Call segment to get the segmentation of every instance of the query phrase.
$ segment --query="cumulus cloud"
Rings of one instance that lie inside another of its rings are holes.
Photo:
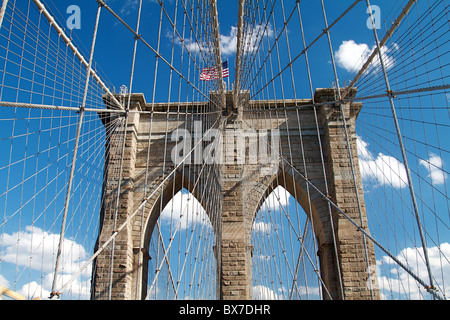
[[[186,229],[191,227],[195,224],[209,224],[209,219],[204,209],[195,197],[191,194],[184,192],[180,191],[170,200],[164,209],[161,213],[161,218],[164,224],[171,224],[175,229],[179,223],[180,225],[180,229]]]
[[[347,41],[343,41],[339,47],[338,51],[335,52],[336,61],[339,66],[345,69],[350,72],[355,72],[359,71],[375,49],[376,45],[371,48],[365,43],[358,44],[353,40],[349,40]],[[381,51],[385,65],[388,70],[395,65],[395,59],[391,56],[391,52],[398,49],[398,45],[394,44],[392,48],[382,47]],[[367,72],[374,71],[380,71],[381,65],[378,54],[373,60],[369,67],[368,66]]]
[[[280,209],[281,206],[287,206],[288,203],[291,196],[287,190],[281,186],[277,186],[262,204],[261,208],[266,210],[269,209],[272,211]]]
[[[27,226],[24,231],[16,232],[9,234],[5,233],[3,237],[3,243],[5,252],[1,259],[6,262],[17,263],[17,265],[28,267],[35,270],[42,270],[45,272],[51,272],[54,268],[54,262],[56,258],[57,247],[60,239],[60,235],[47,232],[35,226]],[[76,265],[88,256],[83,246],[72,240],[66,238],[63,242],[62,251],[62,260],[61,269],[65,272],[72,273],[78,270]]]
[[[261,285],[256,285],[258,286],[253,286],[252,291],[252,298],[258,300],[280,300],[282,297],[274,291],[271,289],[265,286]]]
[[[282,207],[286,207],[289,202],[291,198],[290,194],[286,189],[281,186],[277,186],[265,200],[261,206],[260,210],[266,213],[272,213],[282,210]],[[267,234],[271,232],[273,227],[270,222],[258,221],[254,221],[252,228],[254,232],[263,233]]]
[[[378,269],[378,282],[380,288],[386,296],[387,291],[400,295],[406,295],[406,298],[413,299],[421,299],[424,297],[428,298],[429,294],[405,271],[400,267],[388,256],[384,256],[377,261]],[[450,283],[450,265],[447,260],[450,256],[450,243],[443,243],[438,247],[432,247],[428,248],[428,254],[432,273],[435,279],[437,288],[440,289],[440,295],[445,287],[447,298],[450,294],[450,289],[447,284]],[[428,281],[428,272],[424,260],[422,247],[413,248],[409,247],[402,250],[396,257],[401,262],[406,265],[417,275],[426,282]]]
[[[254,222],[252,228],[255,232],[262,233],[270,233],[272,229],[272,225],[270,223],[266,223],[261,221],[259,222]]]
[[[45,299],[50,296],[53,279],[53,274],[47,274],[42,280],[40,285],[37,281],[32,281],[22,286],[18,293],[24,296],[28,300],[36,298],[40,298]],[[79,279],[75,279],[72,283],[69,289],[64,292],[64,298],[68,299],[72,298],[82,300],[86,300],[90,298],[90,281],[86,280],[79,281]],[[58,277],[57,288],[63,287],[63,284],[70,280],[72,276],[71,274],[63,274]]]
[[[271,39],[274,35],[274,31],[271,25],[269,23],[266,27],[262,25],[257,25],[252,28],[243,35],[243,52],[250,53],[257,49],[259,43],[262,37],[267,36]],[[236,54],[237,46],[237,27],[232,26],[228,34],[219,34],[219,41],[221,50],[221,54],[225,56],[230,56]],[[182,42],[179,38],[175,38],[175,43],[181,46],[183,42],[189,52],[196,52],[209,50],[207,44],[186,39],[185,38]],[[172,37],[173,33],[171,32],[167,33],[168,38]]]
[[[274,34],[274,31],[270,23],[266,25],[257,25],[250,29],[247,33],[243,35],[243,53],[251,53],[257,50],[262,38],[265,37],[273,38]]]
[[[357,147],[361,177],[364,182],[369,182],[374,181],[380,185],[389,185],[395,188],[403,188],[408,186],[406,169],[402,162],[400,162],[397,158],[380,153],[375,157],[368,148],[369,144],[357,136]]]
[[[318,287],[314,287],[310,286],[306,287],[307,286],[301,286],[299,285],[294,287],[294,293],[301,296],[302,297],[309,297],[311,300],[312,298],[316,299],[321,297],[321,289]]]
[[[191,39],[186,39],[180,40],[176,35],[174,40],[177,45],[181,46],[184,44],[185,47],[188,52],[193,53],[199,52],[203,50],[205,50],[205,45],[201,43],[194,41],[189,40]],[[172,39],[173,35],[173,32],[167,32],[166,38]]]
[[[428,171],[429,173],[428,177],[430,178],[433,185],[437,185],[444,184],[445,181],[447,177],[447,175],[443,170],[443,161],[441,157],[432,153],[430,153],[429,158],[426,160],[420,160],[420,164],[424,166]]]
[[[282,207],[286,207],[291,197],[290,193],[286,189],[281,186],[277,186],[265,200],[261,206],[260,210],[264,212],[271,213],[281,210]],[[254,221],[252,228],[254,232],[263,233],[270,233],[272,230],[272,224],[269,222],[258,221]]]
[[[220,40],[220,46],[222,55],[228,56],[236,53],[237,47],[237,27],[231,27],[231,29],[229,35],[223,35],[221,34],[219,38]]]
[[[252,298],[258,300],[281,300],[289,298],[290,294],[290,289],[288,293],[285,287],[278,289],[278,293],[266,286],[262,285],[257,285],[252,287]],[[307,297],[316,299],[321,297],[320,287],[308,287],[297,285],[299,286],[294,286],[294,292],[293,290],[294,297],[299,296],[305,298]],[[284,290],[284,296],[282,295]]]
[[[9,288],[9,282],[6,278],[1,275],[0,276],[0,285],[5,287],[8,288]]]
[[[35,281],[26,284],[17,292],[20,294],[24,296],[27,300],[38,298],[46,298],[50,296],[50,290],[46,289]],[[50,289],[51,287],[51,283],[49,287]]]
[[[35,226],[26,226],[25,230],[16,232],[3,234],[3,254],[1,258],[2,263],[12,263],[16,265],[39,271],[46,276],[38,279],[43,283],[41,285],[34,281],[24,284],[19,293],[30,299],[34,298],[38,296],[46,298],[51,290],[58,244],[60,239],[60,235],[45,231]],[[62,287],[63,283],[71,278],[74,273],[78,271],[88,257],[88,253],[83,246],[72,240],[66,238],[63,242],[62,251],[61,262],[59,270],[58,287]],[[82,299],[89,298],[91,267],[88,266],[82,273],[79,279],[75,280],[68,292],[72,292]],[[0,278],[0,283],[4,283],[9,284],[7,280],[8,274],[3,274]]]

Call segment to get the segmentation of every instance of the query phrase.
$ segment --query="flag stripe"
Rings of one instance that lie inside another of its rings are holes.
[[[203,68],[201,73],[200,76],[200,80],[202,81],[206,81],[215,80],[219,79],[218,73],[216,68],[215,67],[212,67],[208,68]],[[222,65],[222,78],[229,77],[229,74],[228,61],[225,61]]]

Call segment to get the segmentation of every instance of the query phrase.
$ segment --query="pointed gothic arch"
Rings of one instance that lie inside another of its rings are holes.
[[[330,299],[345,299],[348,295],[364,299],[373,294],[366,284],[369,276],[368,268],[375,264],[373,243],[366,243],[369,261],[365,257],[362,233],[357,230],[347,218],[360,221],[359,212],[362,216],[361,224],[365,225],[365,208],[363,202],[360,211],[356,205],[357,193],[362,200],[361,183],[356,190],[350,170],[348,149],[340,147],[346,142],[340,133],[344,126],[338,118],[334,106],[325,105],[318,109],[310,105],[301,108],[300,115],[294,110],[286,112],[285,116],[264,126],[262,119],[245,117],[252,112],[244,112],[244,120],[234,124],[243,128],[243,123],[250,122],[268,130],[280,129],[280,169],[276,175],[270,171],[260,171],[257,165],[250,164],[240,167],[236,159],[231,163],[211,167],[192,165],[175,167],[171,164],[170,154],[163,151],[172,149],[175,143],[169,144],[166,136],[181,125],[179,121],[168,121],[166,117],[152,117],[152,123],[147,113],[129,120],[127,130],[123,180],[117,217],[123,221],[131,215],[134,219],[126,231],[117,236],[115,240],[121,247],[114,250],[115,265],[108,264],[108,252],[96,261],[105,260],[97,269],[94,292],[102,292],[105,286],[117,291],[114,298],[141,299],[144,294],[138,287],[143,281],[136,273],[148,252],[139,239],[142,229],[141,218],[145,221],[145,240],[149,239],[159,214],[154,212],[167,204],[171,198],[183,185],[199,199],[211,218],[219,245],[215,249],[217,264],[217,297],[223,299],[251,299],[251,249],[250,236],[253,219],[265,196],[280,183],[292,194],[312,218],[317,239],[321,278]],[[358,103],[346,103],[344,107],[355,169],[358,175],[358,168],[354,122],[362,105]],[[100,243],[110,237],[113,227],[111,221],[113,212],[104,215],[104,225],[99,238]],[[334,96],[331,88],[316,91],[316,101],[327,100]],[[102,269],[112,270],[115,281],[102,280]],[[107,173],[106,191],[110,180],[112,185],[117,181],[113,172]],[[153,191],[150,198],[144,196],[144,186]],[[147,140],[149,121],[152,125],[152,138]],[[216,207],[209,207],[208,197],[214,197]],[[303,126],[311,129],[300,134],[300,116]],[[134,104],[138,109],[145,100],[140,97]],[[145,142],[151,140],[152,153],[148,152]],[[144,208],[144,216],[136,213],[136,208]],[[206,185],[209,191],[205,197],[201,195]],[[307,183],[315,186],[307,194]],[[236,127],[224,127],[219,130],[236,130]],[[111,154],[110,159],[118,158],[121,154]],[[149,174],[148,182],[143,177],[147,170]],[[346,213],[346,218],[340,214],[340,210]],[[305,165],[309,170],[306,178]],[[202,170],[206,170],[208,174],[202,175]],[[336,207],[330,207],[330,200]],[[313,122],[318,116],[319,122]],[[185,177],[197,177],[192,180]]]
[[[296,250],[296,254],[303,254],[304,250],[302,241],[308,227],[308,232],[312,234],[314,245],[310,250],[317,250],[314,252],[309,252],[306,259],[308,267],[312,267],[314,271],[320,270],[321,274],[316,279],[322,288],[321,291],[317,286],[312,290],[317,291],[315,297],[320,298],[318,291],[322,292],[322,298],[332,298],[330,294],[333,290],[329,281],[324,280],[327,276],[327,270],[336,268],[334,265],[335,258],[331,261],[324,261],[320,263],[316,261],[316,255],[321,256],[322,254],[319,248],[325,244],[329,247],[333,241],[332,234],[329,230],[329,219],[331,212],[323,209],[328,208],[326,200],[308,187],[304,179],[297,174],[290,174],[295,171],[287,172],[287,168],[282,168],[277,175],[272,176],[271,179],[266,179],[265,191],[259,194],[259,198],[252,210],[252,226],[274,229],[272,226],[257,224],[255,226],[255,221],[259,221],[258,216],[267,204],[268,198],[276,204],[269,204],[269,208],[264,214],[269,214],[278,215],[277,222],[278,233],[285,228],[295,231],[293,237],[296,242],[297,247],[291,248],[291,252]],[[290,299],[295,293],[294,286],[298,294],[299,289],[296,282],[302,280],[297,278],[297,272],[290,275],[292,281],[289,285],[288,292],[277,293],[273,290],[266,287],[258,287],[256,292],[264,297],[268,297],[278,299]],[[287,193],[289,198],[287,200],[280,198],[287,196],[283,193]],[[287,264],[287,259],[280,259]],[[296,267],[292,265],[288,268],[295,269]],[[255,249],[256,243],[251,242]],[[285,226],[279,225],[282,223],[286,224]],[[302,222],[301,229],[299,223]],[[294,201],[294,209],[292,207]]]
[[[148,224],[144,235],[149,238],[144,245],[148,250],[151,259],[148,265],[148,279],[142,279],[141,287],[145,293],[141,297],[151,299],[214,299],[216,294],[216,260],[214,256],[214,248],[216,241],[215,232],[206,211],[194,195],[184,187],[177,192],[173,196],[162,209],[155,203],[153,212],[159,215],[159,223],[154,226],[152,232]]]
[[[144,212],[142,228],[142,232],[133,234],[134,248],[141,248],[141,253],[136,254],[134,258],[135,269],[140,268],[143,270],[135,273],[133,279],[133,283],[136,288],[136,298],[144,299],[154,297],[147,290],[147,285],[151,285],[148,276],[150,270],[148,268],[148,260],[157,258],[150,255],[152,240],[158,239],[160,231],[155,230],[156,224],[170,205],[177,195],[184,193],[198,203],[203,211],[206,219],[206,224],[210,225],[214,238],[217,231],[218,223],[210,213],[212,209],[208,196],[204,195],[199,185],[195,186],[186,175],[179,173],[175,177],[168,180],[148,203]],[[183,230],[183,221],[181,217],[178,222],[174,227]],[[166,257],[166,261],[162,263],[156,260],[156,271],[162,264],[170,264]],[[209,249],[213,253],[213,243]],[[166,253],[162,252],[162,256],[165,257]],[[174,236],[171,233],[169,240]],[[162,248],[164,251],[168,248]],[[185,255],[189,254],[186,251]],[[175,291],[177,289],[171,288]]]

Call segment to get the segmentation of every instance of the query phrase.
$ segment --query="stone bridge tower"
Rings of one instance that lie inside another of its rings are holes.
[[[101,213],[101,228],[97,245],[102,245],[118,226],[128,219],[133,212],[140,210],[129,225],[116,236],[111,276],[103,270],[109,270],[111,263],[110,250],[105,250],[96,258],[93,276],[92,299],[106,299],[106,290],[111,290],[111,299],[142,299],[146,296],[147,282],[148,247],[152,232],[162,208],[171,200],[172,190],[178,192],[183,185],[198,199],[208,213],[216,235],[215,253],[217,264],[217,299],[252,299],[251,266],[252,245],[250,241],[251,227],[261,204],[274,188],[281,185],[298,200],[313,224],[318,246],[321,279],[329,294],[323,298],[342,299],[370,299],[367,264],[370,268],[376,264],[373,243],[365,241],[370,263],[366,262],[362,234],[320,194],[312,188],[308,197],[305,177],[345,213],[363,227],[367,225],[361,179],[359,173],[356,143],[355,121],[363,104],[352,102],[343,105],[358,185],[362,222],[358,207],[345,136],[338,106],[322,102],[336,101],[334,89],[316,89],[315,102],[321,106],[313,107],[312,100],[264,101],[268,108],[277,104],[286,107],[282,117],[262,122],[257,113],[249,112],[257,102],[243,98],[237,103],[231,92],[226,94],[226,110],[218,116],[216,128],[229,138],[233,131],[253,129],[279,133],[279,152],[275,164],[267,162],[263,171],[260,164],[241,164],[235,139],[225,139],[224,146],[228,160],[218,166],[212,166],[207,178],[194,181],[201,166],[178,166],[176,176],[162,176],[161,172],[170,173],[175,167],[170,156],[175,144],[169,137],[173,131],[181,128],[191,132],[195,131],[195,115],[188,122],[156,111],[170,111],[179,108],[179,103],[153,105],[153,113],[142,94],[132,94],[130,110],[127,121],[125,146],[122,166],[117,166],[122,156],[119,146],[122,142],[123,131],[117,130],[107,142],[107,149],[104,189],[104,200]],[[207,197],[215,197],[219,207],[212,207],[202,193],[206,185],[215,192]],[[188,103],[180,107],[207,110],[212,106],[206,103]],[[119,199],[115,196],[117,181],[121,181]],[[143,207],[139,207],[146,195],[151,195]],[[118,119],[110,118],[104,120],[105,125]],[[379,291],[373,290],[374,299],[379,299]],[[282,160],[289,159],[290,164]]]

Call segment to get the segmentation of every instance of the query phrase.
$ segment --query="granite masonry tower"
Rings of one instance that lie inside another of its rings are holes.
[[[343,103],[342,107],[345,117],[358,189],[355,188],[339,104],[326,102],[336,101],[334,89],[316,89],[313,105],[312,99],[264,101],[268,108],[277,104],[285,106],[283,116],[269,121],[261,121],[259,114],[250,111],[259,101],[249,101],[248,95],[242,94],[238,102],[230,91],[225,94],[226,109],[210,121],[228,138],[227,131],[252,129],[257,130],[277,131],[279,135],[279,156],[262,171],[260,163],[240,163],[234,138],[224,141],[228,159],[222,164],[213,166],[207,178],[195,180],[200,174],[200,165],[178,166],[176,175],[167,175],[176,167],[171,158],[171,152],[176,142],[170,140],[170,133],[181,128],[192,133],[195,129],[195,119],[184,120],[175,116],[179,103],[150,105],[142,94],[132,93],[124,143],[119,137],[124,136],[123,130],[116,130],[107,142],[107,149],[100,232],[97,245],[101,246],[132,213],[139,211],[115,239],[112,272],[103,272],[111,269],[111,250],[103,250],[96,259],[93,270],[92,299],[107,299],[106,291],[110,290],[112,299],[144,299],[147,293],[148,261],[148,249],[150,238],[162,208],[169,202],[172,195],[183,187],[189,189],[204,207],[213,225],[216,241],[214,251],[217,264],[217,299],[252,299],[251,259],[253,248],[250,235],[252,224],[262,202],[279,184],[295,197],[313,223],[320,265],[319,273],[327,293],[322,295],[324,299],[379,299],[379,291],[368,286],[369,276],[376,263],[373,244],[366,240],[364,247],[362,233],[329,202],[327,198],[368,232],[362,186],[357,155],[355,121],[363,104],[354,102]],[[181,108],[208,110],[210,103],[181,104]],[[121,180],[120,194],[116,198],[115,191],[119,176]],[[106,127],[117,117],[102,118]],[[309,188],[309,198],[306,192],[308,181],[318,189]],[[215,207],[205,197],[214,198]],[[290,159],[290,166],[279,158]],[[172,116],[159,111],[174,111]],[[206,196],[201,192],[207,187],[209,191]],[[142,200],[149,195],[147,202],[142,206]],[[123,142],[125,147],[122,154],[120,146]],[[355,96],[356,90],[352,89],[350,96]],[[307,182],[304,177],[307,168]],[[212,102],[215,94],[210,94]],[[208,128],[213,124],[203,124]]]

